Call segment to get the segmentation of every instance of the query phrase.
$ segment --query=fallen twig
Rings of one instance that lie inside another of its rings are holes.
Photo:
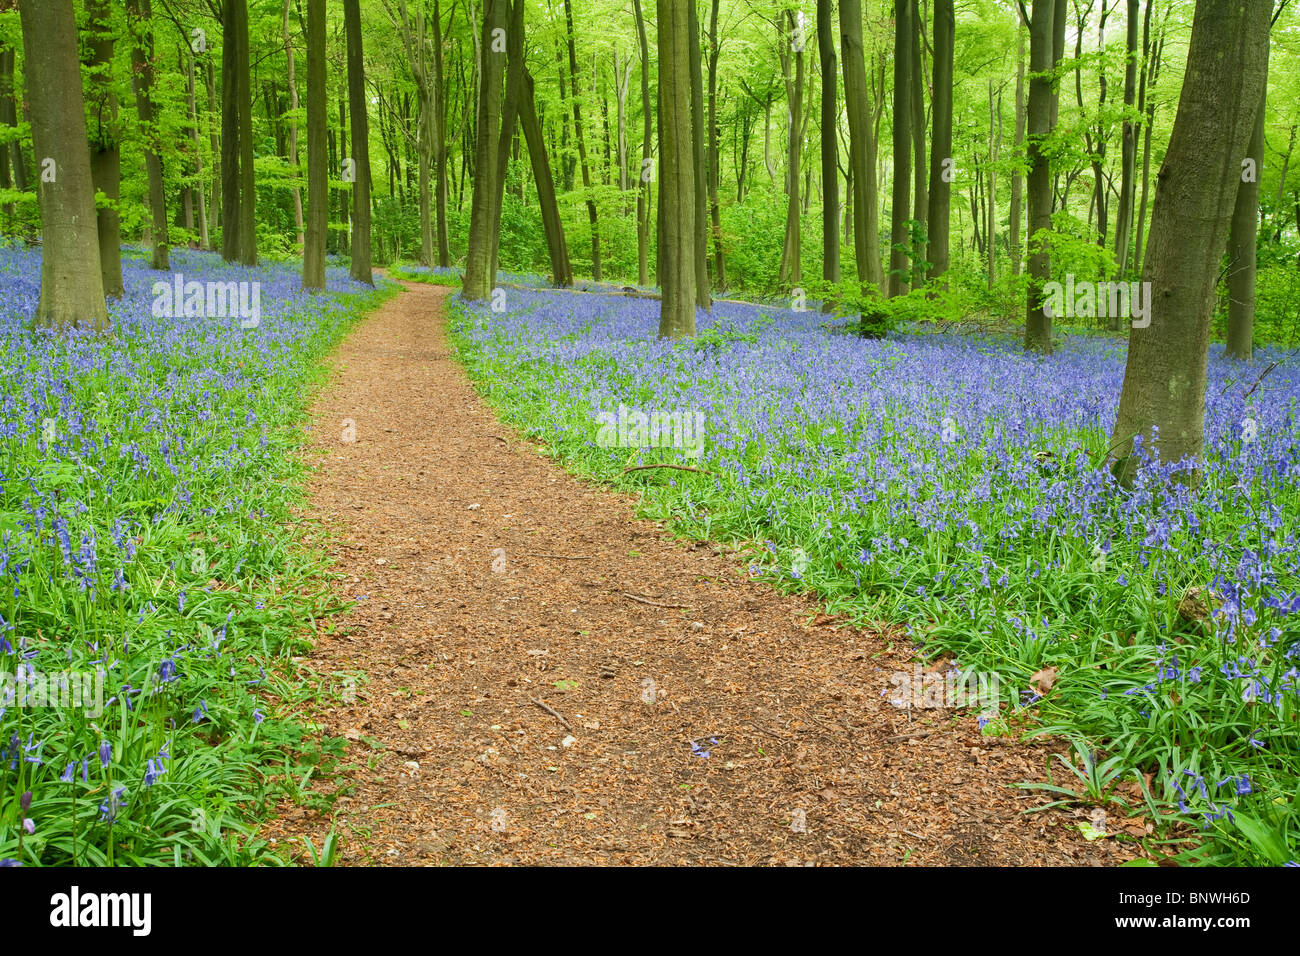
[[[621,596],[628,598],[637,602],[660,608],[675,609],[690,609],[690,605],[660,603],[644,597],[627,592],[620,592]]]
[[[624,469],[622,473],[626,474],[630,472],[655,469],[664,469],[679,470],[709,475],[713,475],[714,473],[706,470],[683,465],[663,463],[665,464],[655,464],[632,466]]]
[[[546,553],[526,553],[526,556],[557,559],[562,560],[586,560],[593,559],[595,556],[585,555],[565,555]]]
[[[558,720],[565,729],[572,732],[572,727],[563,716],[541,700],[536,698],[530,698],[531,702]]]
[[[887,738],[887,742],[900,742],[906,740],[924,738],[939,732],[934,730],[928,731],[924,731],[898,735]]]

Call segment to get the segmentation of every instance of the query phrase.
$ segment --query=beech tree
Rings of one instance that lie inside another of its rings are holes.
[[[690,12],[687,6],[695,0],[657,0],[659,71],[658,127],[660,164],[660,236],[658,269],[662,293],[659,337],[678,338],[694,335],[696,326],[695,253],[695,196],[693,142],[691,125]]]
[[[1111,448],[1116,476],[1130,481],[1136,472],[1138,444],[1167,462],[1198,462],[1203,448],[1208,350],[1216,284],[1242,171],[1242,160],[1249,146],[1266,83],[1271,3],[1230,0],[1197,0],[1185,77],[1169,145],[1157,181],[1143,281],[1151,284],[1150,324],[1131,329],[1128,356]]]
[[[307,0],[307,157],[308,191],[305,231],[303,285],[305,289],[324,290],[326,284],[325,267],[329,203],[327,139],[328,101],[326,55],[326,0]]]
[[[56,329],[77,326],[100,330],[109,327],[98,244],[94,196],[78,52],[77,32],[72,0],[20,0],[19,11],[24,44],[27,99],[30,106],[33,147],[37,162],[37,192],[42,222],[41,290],[36,315],[36,326]]]
[[[351,141],[354,178],[353,185],[351,263],[350,272],[351,278],[373,285],[371,261],[371,173],[369,153],[369,126],[365,82],[362,27],[358,0],[344,0],[344,13],[347,50],[348,96],[351,115]]]

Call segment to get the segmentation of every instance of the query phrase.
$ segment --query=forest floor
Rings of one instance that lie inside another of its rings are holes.
[[[331,379],[312,412],[319,467],[311,483],[309,516],[319,522],[337,564],[336,595],[358,605],[319,638],[305,665],[324,674],[362,673],[354,703],[318,703],[314,720],[349,743],[341,775],[316,784],[339,795],[329,813],[284,806],[262,835],[299,846],[306,835],[317,845],[336,826],[342,864],[749,864],[1112,865],[1137,854],[1133,843],[1083,839],[1089,808],[1024,813],[1050,798],[1013,787],[1043,777],[1049,754],[1068,750],[1063,742],[980,736],[974,717],[940,709],[899,710],[887,698],[893,672],[912,671],[911,647],[899,627],[861,629],[826,617],[813,602],[750,580],[736,558],[709,544],[677,541],[655,523],[634,517],[634,499],[575,479],[497,420],[477,396],[446,342],[445,288],[410,283],[358,328],[341,347]],[[344,418],[355,422],[355,442],[342,442]]]

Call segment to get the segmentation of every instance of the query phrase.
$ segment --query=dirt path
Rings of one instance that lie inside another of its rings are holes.
[[[1110,840],[1086,843],[1074,825],[1083,815],[1020,814],[1039,800],[1007,786],[1039,774],[1049,750],[979,736],[968,714],[952,730],[951,710],[896,710],[885,698],[892,672],[911,668],[907,642],[826,621],[812,604],[747,580],[738,564],[707,546],[675,542],[655,523],[633,518],[633,500],[571,478],[504,426],[480,403],[444,340],[444,288],[410,283],[342,345],[335,374],[313,414],[323,464],[312,484],[313,514],[332,530],[340,568],[339,597],[366,597],[310,655],[320,673],[363,671],[356,702],[320,713],[329,732],[349,737],[348,769],[334,820],[297,811],[266,826],[269,837],[321,840],[334,823],[343,837],[343,863],[864,864],[1108,864],[1131,855]],[[343,418],[355,421],[355,444],[342,442]]]

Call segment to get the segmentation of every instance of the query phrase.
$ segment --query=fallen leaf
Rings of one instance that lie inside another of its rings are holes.
[[[1055,665],[1038,671],[1030,677],[1032,688],[1039,696],[1044,696],[1051,691],[1057,679],[1058,669]]]

